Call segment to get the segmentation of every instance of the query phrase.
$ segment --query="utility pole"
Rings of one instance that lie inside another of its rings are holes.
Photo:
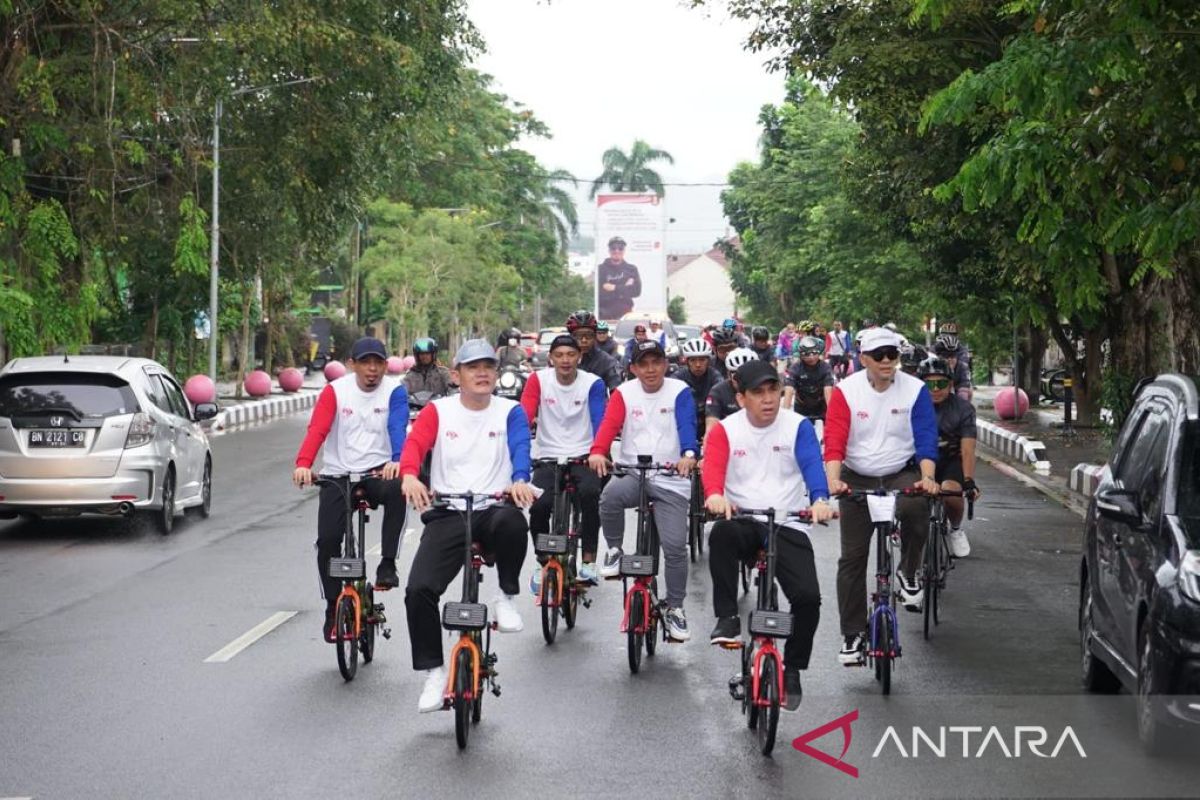
[[[219,97],[215,100],[213,130],[212,218],[210,263],[209,352],[209,377],[215,384],[217,375],[218,325],[219,242],[220,229],[219,224],[220,160],[220,121],[223,109],[223,100]]]

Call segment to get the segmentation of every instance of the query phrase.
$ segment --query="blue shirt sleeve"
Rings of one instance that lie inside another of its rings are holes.
[[[685,450],[699,451],[697,433],[697,418],[696,405],[690,388],[686,387],[677,394],[675,404],[675,420],[681,447],[680,456]]]
[[[794,448],[794,455],[808,489],[810,501],[828,500],[830,495],[821,450],[812,423],[807,419],[803,419],[798,427]]]
[[[592,426],[592,434],[593,440],[598,432],[606,410],[607,402],[607,391],[603,380],[595,380],[589,391],[588,405]]]
[[[911,415],[911,424],[913,432],[915,455],[918,460],[928,459],[936,462],[938,454],[938,430],[935,410],[931,394],[928,388],[923,386],[920,391],[912,408]]]
[[[510,458],[513,468],[512,481],[529,481],[531,474],[531,459],[530,454],[531,446],[528,422],[523,408],[518,403],[510,411],[507,420],[507,438]]]
[[[407,391],[404,384],[400,382],[392,392],[389,399],[388,429],[392,454],[392,462],[399,462],[406,439],[409,419],[409,407]]]

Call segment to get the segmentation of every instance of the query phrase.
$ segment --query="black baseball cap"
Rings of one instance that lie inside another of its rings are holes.
[[[744,364],[736,370],[735,374],[738,381],[739,391],[745,392],[771,381],[779,382],[780,378],[774,366],[760,359],[755,359]]]
[[[638,342],[634,347],[631,357],[631,363],[635,363],[640,359],[649,354],[657,354],[665,358],[665,351],[657,340],[645,340],[647,341]]]
[[[373,355],[385,360],[388,358],[387,348],[382,341],[373,337],[364,337],[357,340],[352,346],[350,358],[357,361]]]
[[[580,348],[578,343],[574,337],[568,334],[560,334],[553,339],[549,347],[548,352],[552,352],[559,347],[569,347],[578,352]]]

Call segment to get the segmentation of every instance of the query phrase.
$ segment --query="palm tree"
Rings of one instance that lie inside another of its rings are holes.
[[[666,151],[650,147],[645,141],[639,139],[634,142],[628,155],[618,147],[611,148],[602,155],[603,173],[593,181],[589,199],[594,199],[601,188],[607,186],[613,191],[624,192],[638,192],[653,191],[661,197],[665,194],[663,183],[659,174],[647,166],[650,162],[663,161],[673,165],[675,159]]]
[[[561,184],[568,183],[576,187],[578,182],[567,170],[559,169],[546,174],[541,204],[544,209],[543,226],[549,228],[554,232],[562,250],[565,254],[570,237],[578,233],[578,213],[573,197]]]

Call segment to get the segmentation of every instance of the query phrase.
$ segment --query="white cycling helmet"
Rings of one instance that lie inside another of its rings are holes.
[[[759,359],[759,355],[749,348],[737,348],[730,352],[725,359],[725,366],[729,372],[735,371],[743,365],[752,361]]]
[[[711,358],[713,354],[711,349],[706,341],[700,338],[691,338],[684,341],[681,347],[681,356],[685,358],[691,358],[698,357]]]

